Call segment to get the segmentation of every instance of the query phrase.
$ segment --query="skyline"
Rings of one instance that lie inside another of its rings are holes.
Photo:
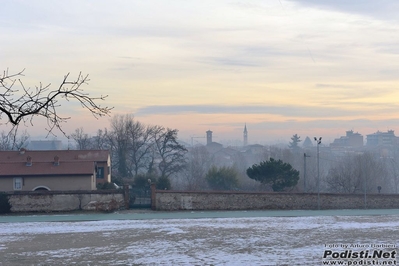
[[[180,139],[185,140],[202,135],[209,129],[226,139],[242,140],[243,127],[248,126],[248,143],[272,143],[280,140],[289,142],[292,135],[297,134],[303,139],[322,136],[327,142],[344,135],[348,129],[365,135],[380,131],[399,130],[398,95],[397,91],[399,56],[399,24],[395,12],[399,6],[395,1],[350,1],[275,0],[265,1],[203,1],[199,2],[171,1],[166,2],[112,1],[52,1],[43,1],[11,1],[3,3],[0,34],[3,40],[0,51],[2,69],[17,72],[25,68],[24,84],[31,87],[43,83],[59,84],[65,74],[70,73],[73,78],[81,71],[90,76],[90,83],[82,88],[92,96],[109,95],[103,105],[115,107],[111,115],[132,113],[139,122],[178,129]],[[109,125],[108,118],[97,120],[75,103],[62,102],[61,112],[72,118],[63,128],[69,134],[81,126],[90,134]],[[45,135],[41,122],[34,121],[34,127],[28,129],[31,135]],[[61,138],[61,132],[54,132]]]

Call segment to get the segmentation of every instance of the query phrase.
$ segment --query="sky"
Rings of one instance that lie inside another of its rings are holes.
[[[32,1],[1,1],[0,30],[0,69],[15,73],[25,68],[23,80],[25,86],[34,87],[41,82],[56,87],[67,72],[74,78],[81,72],[90,76],[90,83],[82,88],[92,96],[109,95],[102,105],[114,107],[111,116],[118,114],[132,114],[142,123],[178,129],[181,140],[205,143],[205,130],[213,131],[215,141],[225,141],[238,145],[243,139],[243,128],[247,126],[249,143],[289,142],[292,135],[297,134],[303,139],[322,136],[326,143],[345,134],[348,129],[365,135],[378,131],[399,130],[399,93],[397,86],[399,79],[399,19],[397,15],[399,4],[396,0],[327,0],[207,1],[133,1],[129,0],[77,1],[42,0]],[[82,126],[89,135],[109,125],[110,117],[96,119],[78,104],[61,101],[60,113],[72,117],[63,127],[67,134]],[[45,135],[43,122],[34,120],[34,127],[27,127],[30,134]]]

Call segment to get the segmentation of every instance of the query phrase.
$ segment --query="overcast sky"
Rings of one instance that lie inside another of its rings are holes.
[[[207,129],[213,130],[217,142],[221,139],[242,140],[242,132],[246,122],[250,143],[263,143],[277,140],[288,142],[294,133],[304,137],[320,136],[331,141],[351,129],[364,135],[394,129],[399,135],[399,17],[399,3],[394,0],[334,0],[328,1],[308,0],[228,1],[134,1],[128,0],[98,1],[1,1],[0,31],[0,61],[3,69],[15,72],[25,68],[24,85],[35,86],[40,82],[58,84],[66,73],[76,76],[80,71],[90,75],[91,82],[83,89],[94,96],[104,94],[110,95],[104,105],[114,106],[113,114],[133,113],[140,122],[179,129],[180,138],[187,140],[192,136],[204,136]],[[108,118],[96,120],[76,104],[66,103],[62,111],[72,119],[63,127],[70,134],[75,128],[82,127],[89,133],[108,126]],[[40,134],[42,127],[39,122],[31,132]]]

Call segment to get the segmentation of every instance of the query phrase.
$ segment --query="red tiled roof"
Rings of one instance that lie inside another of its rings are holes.
[[[32,161],[32,165],[27,167],[26,162],[18,162],[0,163],[0,176],[4,177],[7,176],[22,176],[55,175],[94,175],[94,167],[95,163],[91,161],[66,162],[62,162],[58,165],[56,165],[52,162],[36,162]]]
[[[50,175],[93,175],[95,170],[95,162],[107,162],[109,157],[109,150],[59,150],[37,151],[24,150],[22,151],[0,151],[0,177],[11,176],[27,176]],[[33,165],[27,166],[26,164],[29,157]],[[59,165],[54,165],[55,157],[58,157]]]
[[[22,151],[0,151],[0,163],[11,162],[26,162],[28,156],[32,158],[32,163],[39,162],[53,162],[55,156],[58,156],[60,163],[68,161],[86,161],[107,162],[109,155],[109,150],[50,150],[42,151],[34,150],[36,151],[28,150]]]

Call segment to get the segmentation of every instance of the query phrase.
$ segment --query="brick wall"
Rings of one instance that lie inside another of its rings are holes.
[[[83,210],[94,211],[113,211],[121,208],[125,208],[126,205],[125,200],[124,190],[106,190],[102,191],[77,191],[59,192],[55,191],[25,192],[20,192],[8,193],[12,212],[42,212],[65,211]]]
[[[258,210],[262,209],[275,210],[296,210],[301,209],[305,210],[318,209],[318,198],[317,193],[253,193],[231,192],[192,192],[170,191],[156,190],[154,194],[155,202],[153,202],[153,209],[174,211],[175,210]],[[365,208],[374,209],[382,208],[380,209],[399,208],[399,194],[366,194],[366,205],[364,194],[334,194],[320,193],[320,209],[361,209]]]

